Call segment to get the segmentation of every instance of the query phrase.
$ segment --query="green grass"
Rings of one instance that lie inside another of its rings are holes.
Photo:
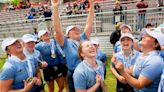
[[[116,80],[112,73],[111,74],[110,67],[110,58],[112,57],[109,57],[108,60],[107,69],[107,73],[106,77],[105,82],[107,86],[108,92],[115,92],[116,82]],[[4,58],[0,58],[0,70],[2,69],[4,62],[5,64],[5,59]],[[56,82],[55,84],[55,91],[53,92],[57,92],[58,88]],[[48,92],[48,89],[46,84],[45,88],[46,92]],[[65,92],[65,90],[63,91]]]

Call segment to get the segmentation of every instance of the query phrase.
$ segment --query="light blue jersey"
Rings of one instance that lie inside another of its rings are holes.
[[[160,55],[164,60],[164,50],[162,50],[160,51]]]
[[[102,61],[103,63],[107,62],[107,58],[106,54],[99,49],[98,48],[97,53],[96,59]]]
[[[95,69],[94,69],[87,63],[88,62],[84,60],[84,61],[81,62],[76,68],[74,72],[73,77],[75,89],[88,89],[92,87],[92,86],[96,84],[96,74],[100,74],[102,77],[102,81],[104,78],[104,69],[103,64],[102,62],[97,60],[96,63],[97,61],[98,67]],[[101,92],[99,88],[98,88],[96,92]]]
[[[114,49],[114,53],[120,52],[122,49],[120,41],[117,41],[114,46],[113,51]]]
[[[124,67],[129,68],[129,67],[134,65],[136,61],[136,60],[140,53],[138,51],[134,50],[133,51],[128,57],[125,57],[124,53],[123,55],[123,51],[121,51],[115,54],[115,56],[118,60],[119,61],[123,63],[124,65]]]
[[[158,92],[164,92],[164,69],[163,72],[161,76],[161,78],[158,89]]]
[[[39,51],[35,49],[34,48],[34,52],[33,53],[29,53],[25,47],[23,50],[23,52],[26,56],[27,58],[31,59],[35,59],[39,61],[40,59],[41,61],[41,56]]]
[[[11,55],[12,56],[7,59],[5,64],[4,65],[0,74],[0,80],[13,80],[12,87],[12,89],[22,89],[24,88],[24,84],[23,80],[26,80],[30,75],[34,77],[36,75],[36,71],[37,67],[38,67],[36,63],[38,62],[34,61],[31,60],[35,60],[33,59],[28,59],[26,58],[25,60],[21,60],[15,56]],[[31,61],[31,65],[31,69],[29,69],[28,62],[29,61]],[[33,86],[33,88],[28,92],[30,92],[37,86]],[[32,72],[29,71],[32,70]]]
[[[62,46],[64,53],[65,51],[67,66],[68,66],[68,70],[74,71],[74,70],[76,67],[81,61],[79,57],[78,52],[79,42],[76,41],[71,39],[65,38],[64,41],[64,45]],[[87,39],[87,38],[84,32],[81,36],[80,41],[88,40]]]
[[[39,52],[40,50],[40,53],[42,57],[42,59],[48,63],[48,67],[52,67],[58,64],[59,62],[58,61],[58,57],[57,50],[55,44],[56,42],[53,38],[52,40],[51,38],[50,43],[40,42],[37,44],[36,43],[36,48]],[[52,52],[55,56],[55,58],[52,57]]]
[[[133,75],[135,78],[139,78],[140,74],[141,75],[147,78],[153,82],[149,85],[139,90],[134,90],[137,92],[157,92],[158,87],[160,79],[161,74],[162,74],[164,63],[162,58],[160,57],[158,52],[157,51],[153,51],[149,53],[148,54],[148,55],[143,57],[142,55],[144,54],[140,54],[136,61],[136,62],[133,69]]]

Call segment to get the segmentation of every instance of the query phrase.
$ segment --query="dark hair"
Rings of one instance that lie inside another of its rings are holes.
[[[150,23],[149,23],[147,24],[146,24],[145,28],[152,27],[154,26]]]
[[[161,48],[157,39],[155,39],[155,43],[159,44],[158,45],[155,49],[156,50],[161,50]]]

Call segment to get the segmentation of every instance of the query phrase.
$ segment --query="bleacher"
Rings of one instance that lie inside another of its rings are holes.
[[[5,11],[1,11],[0,14],[0,40],[1,40],[7,37],[21,37],[23,34],[32,32],[34,27],[38,27],[36,26],[41,22],[46,22],[42,20],[44,19],[37,19],[33,21],[32,22],[26,19],[25,14],[27,13],[28,9],[25,9],[21,10]],[[114,25],[113,23],[112,25],[113,18],[113,14],[112,10],[114,6],[115,2],[110,0],[104,0],[100,2],[99,3],[102,8],[104,12],[99,13],[95,15],[94,24],[94,29],[92,37],[94,37],[94,33],[99,36],[97,36],[100,40],[101,47],[108,55],[111,54],[112,50],[112,46],[109,42],[109,36],[112,31],[115,30]],[[83,14],[85,15],[79,15],[65,16],[61,16],[62,26],[63,26],[63,30],[65,30],[67,26],[72,25],[81,25],[81,28],[84,28],[87,14]],[[158,11],[158,9],[154,10],[148,10],[151,11],[146,14],[146,19],[147,23],[151,23],[155,25],[156,26],[164,22],[164,12],[162,11]],[[131,25],[136,32],[137,20],[137,10],[128,10],[126,16],[126,21],[123,21]],[[135,9],[135,5],[137,0],[130,0],[132,1],[127,1],[121,2],[122,5],[128,9]],[[156,0],[150,0],[148,1],[149,7],[157,7],[157,5]],[[64,10],[66,6],[65,5],[61,5],[59,8],[61,12],[60,13]]]

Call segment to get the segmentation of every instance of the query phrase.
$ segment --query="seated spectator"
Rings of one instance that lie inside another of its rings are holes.
[[[26,14],[26,18],[29,19],[34,19],[33,14],[32,16],[31,12],[29,12]]]
[[[95,3],[94,10],[95,8],[95,13],[101,12],[101,9],[99,4],[97,3]]]
[[[31,7],[31,3],[28,1],[26,1],[26,5],[28,9],[29,8]]]
[[[77,2],[74,2],[73,7],[73,13],[75,14],[79,14],[79,12]]]
[[[66,15],[71,15],[72,13],[72,7],[69,2],[68,5],[66,8]]]
[[[34,17],[36,15],[36,11],[34,7],[32,7],[31,6],[30,11]]]
[[[79,13],[82,14],[86,13],[86,8],[84,3],[82,1],[79,6]]]
[[[49,7],[47,6],[46,6],[44,11],[43,14],[45,18],[49,18],[50,19],[45,19],[47,22],[47,20],[51,20],[51,18],[50,18],[52,14],[51,10],[47,8]]]
[[[9,10],[15,10],[15,8],[11,3],[8,7]]]

